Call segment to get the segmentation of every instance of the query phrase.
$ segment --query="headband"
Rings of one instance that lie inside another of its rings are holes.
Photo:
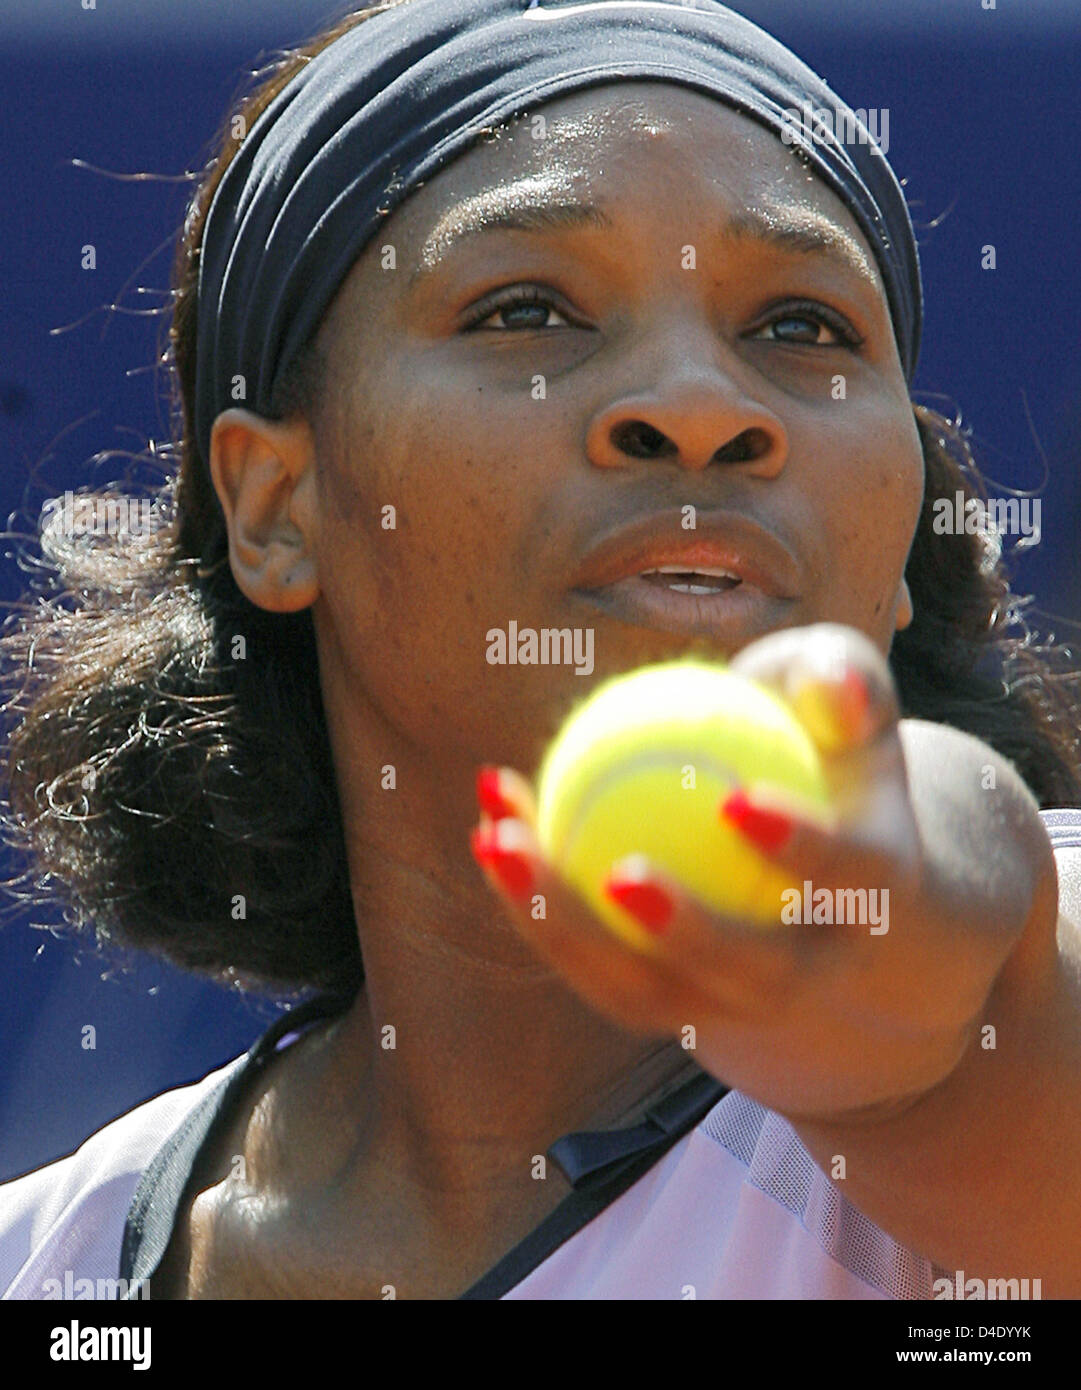
[[[236,403],[235,378],[243,377],[243,403],[268,416],[277,385],[315,329],[343,279],[387,212],[475,141],[479,131],[571,91],[621,81],[656,79],[697,90],[754,119],[801,148],[810,166],[852,212],[873,249],[884,283],[902,364],[909,382],[916,365],[922,321],[920,269],[915,236],[902,190],[882,151],[853,113],[812,70],[760,28],[713,0],[600,0],[538,4],[536,0],[404,0],[356,24],[305,65],[259,115],[219,182],[206,219],[200,256],[194,425],[200,453],[208,461],[211,429],[217,414]],[[833,117],[809,131],[792,114],[824,111]]]

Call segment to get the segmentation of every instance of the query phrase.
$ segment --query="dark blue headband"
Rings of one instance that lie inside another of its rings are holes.
[[[799,132],[791,113],[827,110],[840,120],[812,126],[799,141],[813,170],[851,209],[875,254],[884,281],[903,368],[910,381],[917,360],[922,320],[920,269],[914,233],[901,188],[880,148],[823,81],[770,35],[714,0],[623,0],[538,4],[533,0],[406,0],[376,13],[333,42],[296,75],[253,124],[217,188],[204,228],[200,263],[195,428],[202,457],[208,461],[211,426],[218,413],[237,403],[269,416],[276,386],[312,333],[354,261],[390,209],[475,141],[478,131],[571,91],[622,80],[660,79],[703,92],[792,140]],[[233,389],[236,377],[245,379],[242,396]]]

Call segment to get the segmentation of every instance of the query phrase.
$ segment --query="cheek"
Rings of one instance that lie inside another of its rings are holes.
[[[347,679],[420,742],[438,731],[466,747],[491,744],[495,725],[506,722],[506,679],[496,680],[486,658],[490,628],[506,629],[510,618],[527,625],[544,626],[525,568],[542,488],[536,449],[517,455],[507,440],[522,440],[520,401],[515,429],[496,427],[490,406],[469,399],[469,389],[429,380],[400,366],[396,372],[369,378],[343,398],[339,426],[329,433],[327,456],[320,463],[322,525],[320,571],[324,608]]]
[[[530,420],[528,390],[477,385],[477,372],[456,372],[431,351],[397,359],[353,394],[343,432],[337,497],[329,507],[373,544],[372,569],[397,612],[404,609],[445,636],[449,620],[471,612],[487,616],[495,604],[502,613],[508,599],[521,589],[524,569],[536,547],[537,516],[551,490],[551,443],[544,438],[539,406],[536,426]],[[383,509],[393,507],[393,531]]]
[[[876,635],[892,633],[898,593],[921,508],[924,483],[924,462],[919,438],[910,409],[881,410],[853,413],[840,432],[831,432],[831,445],[838,463],[823,470],[833,480],[821,494],[826,500],[817,512],[827,547],[825,580],[831,616]]]
[[[324,592],[360,642],[377,637],[381,647],[401,641],[414,647],[449,637],[448,627],[470,603],[476,587],[473,571],[479,557],[471,536],[487,499],[466,444],[461,454],[446,440],[450,428],[437,411],[414,410],[408,400],[399,401],[352,413],[346,423],[323,491],[325,568]],[[451,454],[455,462],[453,479],[447,473]]]

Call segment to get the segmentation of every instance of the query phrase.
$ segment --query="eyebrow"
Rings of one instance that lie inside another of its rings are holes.
[[[786,208],[775,212],[748,211],[730,220],[723,235],[732,240],[752,240],[783,250],[802,254],[821,255],[837,261],[863,278],[875,282],[874,268],[866,252],[854,238],[821,213],[814,210]]]
[[[408,284],[409,289],[444,266],[447,255],[461,242],[502,231],[548,233],[579,229],[612,230],[615,225],[603,206],[558,194],[536,195],[536,181],[527,180],[490,190],[466,200],[444,215],[424,244]],[[751,209],[737,215],[726,224],[721,235],[731,241],[750,241],[792,253],[827,257],[877,287],[874,268],[865,251],[854,238],[817,210],[787,207],[766,211]]]

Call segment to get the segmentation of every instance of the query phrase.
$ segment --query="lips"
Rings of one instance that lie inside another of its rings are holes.
[[[645,575],[650,583],[678,589],[679,584],[723,593],[745,583],[772,598],[791,599],[799,594],[799,572],[793,556],[775,536],[742,514],[725,512],[698,512],[694,531],[683,530],[683,510],[653,514],[601,537],[589,550],[573,582],[574,589],[590,591]]]
[[[702,637],[733,651],[751,638],[791,622],[791,604],[799,597],[800,575],[796,559],[774,535],[743,515],[725,512],[698,512],[694,532],[682,530],[683,511],[653,514],[601,537],[588,551],[575,578],[574,597],[624,623],[698,638]]]

